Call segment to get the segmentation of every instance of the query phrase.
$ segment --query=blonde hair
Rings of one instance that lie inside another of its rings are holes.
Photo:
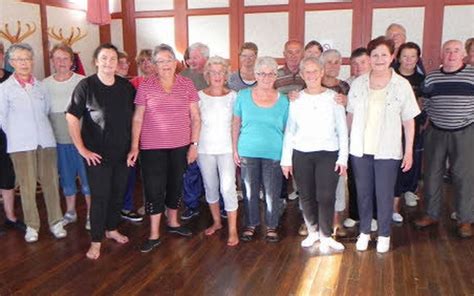
[[[228,60],[223,58],[219,56],[211,56],[206,62],[203,73],[204,75],[205,80],[209,83],[208,79],[210,71],[210,67],[213,65],[219,65],[223,66],[225,73],[225,74],[226,81],[229,75],[229,64]]]

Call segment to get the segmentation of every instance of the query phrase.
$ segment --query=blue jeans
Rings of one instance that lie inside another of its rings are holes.
[[[264,189],[266,206],[265,215],[265,222],[267,227],[273,229],[277,228],[283,201],[280,197],[281,193],[282,179],[282,173],[279,160],[275,160],[259,158],[241,157],[241,174],[242,180],[245,190],[243,190],[244,198],[245,221],[246,227],[255,227],[260,225],[259,194],[262,184]]]
[[[58,171],[60,178],[60,184],[62,189],[65,196],[69,196],[77,194],[76,176],[79,176],[81,185],[81,190],[84,196],[88,195],[90,197],[91,193],[86,172],[86,166],[84,160],[75,147],[74,144],[57,144],[57,155]]]

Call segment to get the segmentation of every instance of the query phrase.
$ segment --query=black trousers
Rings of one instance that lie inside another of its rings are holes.
[[[188,146],[178,147],[179,148],[165,149],[143,150],[140,152],[143,183],[145,198],[145,210],[147,214],[152,215],[164,212],[165,206],[171,209],[178,209],[183,192],[183,175],[187,166],[186,155],[188,150]]]
[[[87,173],[91,194],[91,208],[90,212],[91,232],[92,242],[100,242],[103,238],[105,230],[109,231],[116,230],[121,219],[120,214],[123,202],[123,197],[126,191],[129,169],[124,161],[120,162],[101,163],[100,165],[92,166],[87,166]]]
[[[338,156],[338,152],[328,151],[304,152],[293,150],[293,171],[296,183],[299,191],[299,195],[304,217],[311,232],[316,232],[318,225],[321,233],[327,237],[331,236],[333,228],[333,221],[335,202],[335,193],[339,176],[334,170],[335,164]]]

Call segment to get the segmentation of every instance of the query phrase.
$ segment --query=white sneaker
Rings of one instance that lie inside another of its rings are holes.
[[[379,236],[377,240],[377,244],[376,249],[378,253],[386,253],[390,248],[390,237],[387,237]]]
[[[87,216],[87,219],[85,225],[85,229],[89,231],[91,230],[90,216]]]
[[[73,223],[77,221],[77,213],[75,212],[66,212],[64,215],[62,223],[63,223],[63,226],[66,226],[68,224]]]
[[[450,215],[450,219],[456,221],[458,220],[457,216],[457,212],[452,212]]]
[[[372,219],[371,222],[371,231],[374,232],[378,230],[378,224],[376,219]]]
[[[52,226],[50,228],[51,233],[58,239],[61,239],[66,237],[67,235],[67,231],[63,228],[63,224],[61,220],[60,222],[58,222]]]
[[[414,193],[409,191],[404,194],[405,204],[410,207],[416,207],[417,205],[417,200],[419,199],[417,195]]]
[[[346,218],[343,223],[343,226],[347,228],[351,228],[355,226],[355,225],[359,222],[355,220],[350,218]]]
[[[320,236],[320,243],[319,248],[320,252],[325,253],[327,253],[332,249],[336,251],[341,251],[345,249],[344,245],[342,243],[338,242],[331,237]]]
[[[312,232],[314,233],[309,233],[307,237],[302,241],[301,242],[301,246],[305,248],[311,247],[312,246],[318,241],[320,237],[319,236],[319,232]]]
[[[261,191],[260,189],[259,194],[259,199],[263,201],[265,201],[265,195],[262,189]]]
[[[294,191],[288,195],[288,199],[291,200],[296,200],[298,197],[298,195],[296,191]]]
[[[392,215],[392,220],[397,223],[402,223],[404,219],[402,215],[398,213],[394,212]]]
[[[30,243],[38,241],[38,231],[28,226],[27,225],[26,233],[24,237],[26,242]]]
[[[356,250],[359,251],[366,251],[368,247],[368,244],[370,240],[370,234],[368,234],[360,233],[360,234],[356,243]]]

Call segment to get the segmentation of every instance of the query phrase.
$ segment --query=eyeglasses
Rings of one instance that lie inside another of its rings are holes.
[[[157,59],[156,64],[160,65],[169,64],[175,61],[173,60],[175,59],[168,59],[166,60],[158,60]]]
[[[225,76],[226,73],[222,71],[209,71],[209,73],[208,71],[209,75],[216,76]]]
[[[25,62],[30,62],[34,59],[30,58],[15,58],[10,60],[17,62],[22,62],[20,63]]]
[[[256,74],[256,75],[261,77],[264,78],[272,78],[276,77],[276,73],[272,72],[267,73],[263,72],[259,72],[257,73]]]

